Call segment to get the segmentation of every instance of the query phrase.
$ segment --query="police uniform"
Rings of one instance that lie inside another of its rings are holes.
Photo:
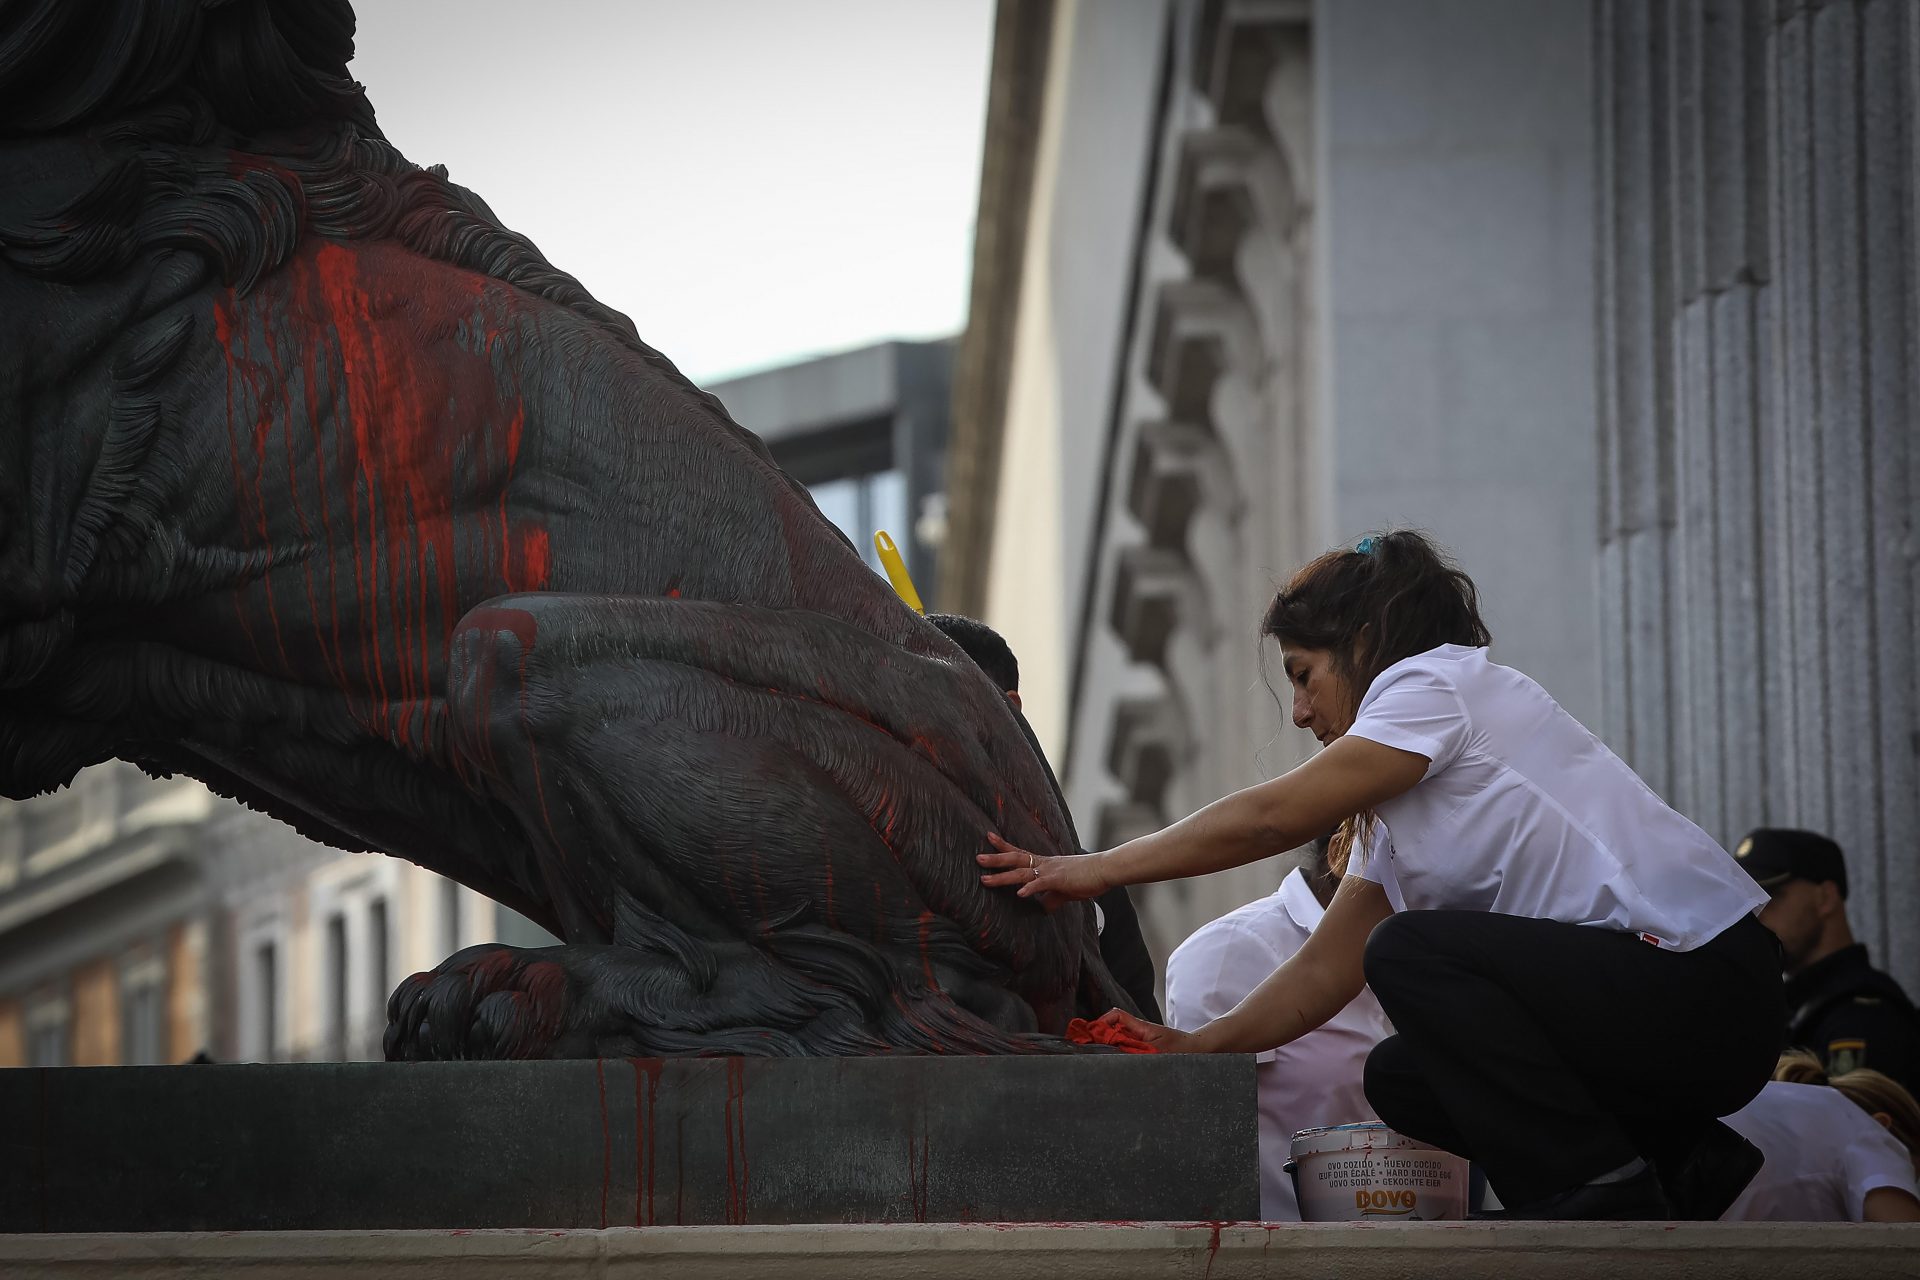
[[[1787,979],[1788,1044],[1814,1052],[1831,1076],[1864,1067],[1882,1072],[1912,1091],[1920,1091],[1920,1013],[1896,980],[1871,966],[1866,947],[1857,943],[1830,954]],[[1846,867],[1838,844],[1812,832],[1762,828],[1748,835],[1736,849],[1736,858],[1769,893],[1796,879],[1835,884],[1844,900],[1847,893]]]

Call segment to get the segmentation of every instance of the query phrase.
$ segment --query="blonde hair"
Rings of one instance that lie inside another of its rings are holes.
[[[1870,1115],[1889,1116],[1889,1130],[1907,1149],[1911,1157],[1920,1160],[1920,1104],[1903,1085],[1882,1073],[1871,1069],[1858,1069],[1830,1077],[1816,1056],[1804,1050],[1790,1050],[1780,1057],[1773,1077],[1776,1081],[1832,1087]]]
[[[1364,865],[1367,854],[1368,837],[1375,818],[1374,810],[1367,810],[1344,819],[1329,839],[1327,863],[1333,875],[1344,877],[1352,865]],[[1356,851],[1361,855],[1360,864],[1354,864],[1351,857]]]

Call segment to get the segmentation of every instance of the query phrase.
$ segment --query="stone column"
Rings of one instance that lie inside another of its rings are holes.
[[[1598,135],[1602,601],[1606,735],[1651,785],[1725,843],[1762,823],[1828,831],[1849,853],[1854,928],[1910,987],[1920,986],[1920,704],[1916,455],[1917,297],[1916,139],[1920,139],[1920,10],[1908,0],[1595,0]]]

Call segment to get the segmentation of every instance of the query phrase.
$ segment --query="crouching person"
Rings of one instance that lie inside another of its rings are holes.
[[[1257,1089],[1262,1217],[1268,1221],[1297,1221],[1301,1216],[1291,1175],[1285,1169],[1294,1133],[1307,1128],[1377,1120],[1364,1094],[1364,1064],[1371,1049],[1392,1031],[1373,995],[1364,990],[1332,1019],[1299,1039],[1257,1055]],[[1228,1013],[1302,947],[1323,916],[1340,879],[1327,865],[1328,840],[1316,841],[1312,863],[1287,874],[1277,891],[1202,926],[1173,952],[1166,969],[1168,1026],[1193,1032]]]
[[[1829,1077],[1815,1056],[1799,1050],[1782,1056],[1774,1077],[1751,1103],[1727,1118],[1726,1123],[1758,1147],[1766,1159],[1757,1175],[1722,1220],[1920,1222],[1920,1104],[1897,1082],[1878,1071],[1861,1069]]]

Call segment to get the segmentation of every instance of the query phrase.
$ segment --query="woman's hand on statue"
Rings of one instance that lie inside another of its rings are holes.
[[[988,887],[1015,887],[1021,897],[1039,897],[1049,910],[1067,901],[1094,898],[1111,887],[1104,874],[1103,855],[1097,853],[1056,856],[1038,855],[1010,844],[991,832],[988,837],[995,851],[977,855],[977,862],[988,871],[980,878]]]
[[[1156,1052],[1165,1054],[1178,1053],[1202,1053],[1208,1051],[1197,1035],[1147,1021],[1115,1008],[1105,1017],[1119,1025],[1138,1039],[1152,1046]]]

